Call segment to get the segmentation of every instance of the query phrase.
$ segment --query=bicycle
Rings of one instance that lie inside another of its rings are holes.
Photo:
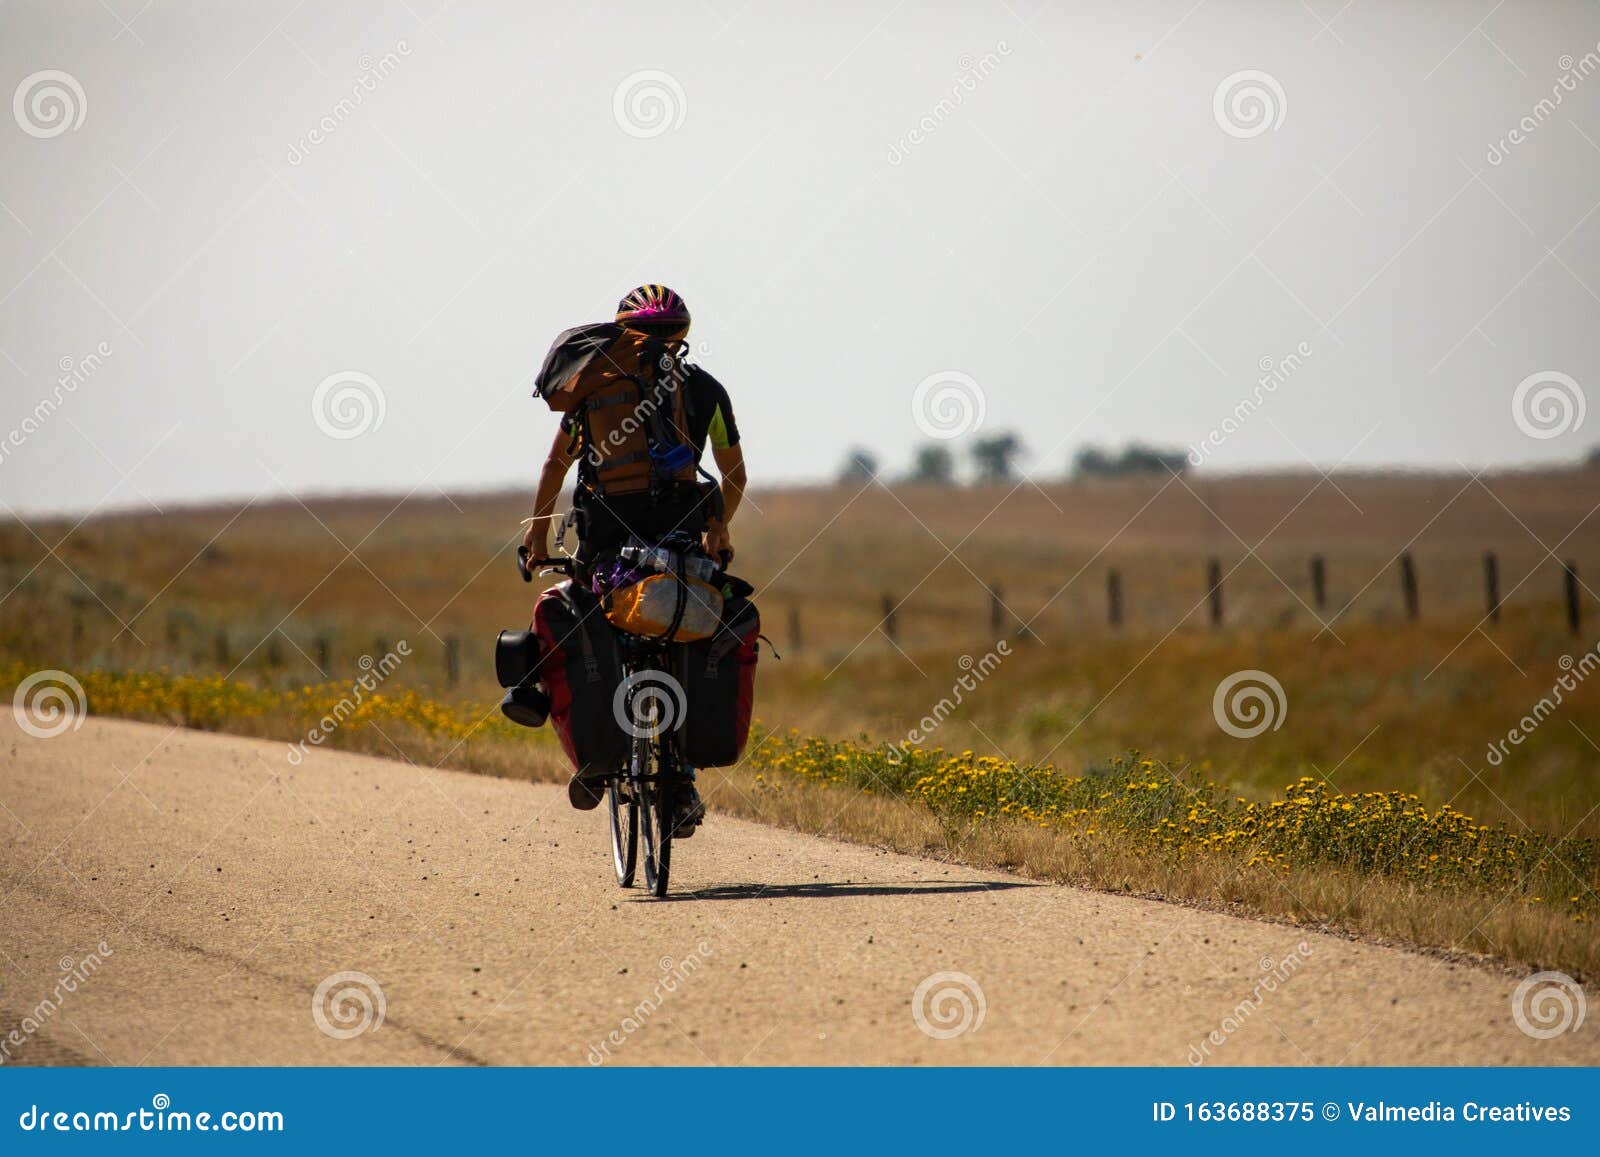
[[[627,765],[607,777],[608,816],[614,868],[619,886],[630,889],[635,882],[641,842],[646,890],[653,898],[665,897],[669,881],[677,788],[685,781],[684,764],[677,751],[674,729],[685,713],[682,686],[675,675],[669,644],[616,632],[623,657],[622,680],[613,703],[618,722],[627,728],[632,738]],[[532,582],[535,571],[555,571],[573,577],[576,561],[568,557],[533,558],[526,547],[517,547],[518,570],[524,582]]]

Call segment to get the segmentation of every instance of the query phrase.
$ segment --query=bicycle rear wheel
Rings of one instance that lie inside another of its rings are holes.
[[[656,899],[666,895],[669,880],[672,838],[672,809],[671,792],[661,776],[661,768],[654,756],[649,739],[640,739],[635,741],[643,750],[636,753],[636,765],[644,772],[636,782],[638,819],[643,836],[644,866],[646,889]]]
[[[632,796],[625,794],[622,779],[613,779],[608,789],[610,828],[614,866],[619,886],[626,888],[632,887],[635,877],[639,837],[639,805]]]

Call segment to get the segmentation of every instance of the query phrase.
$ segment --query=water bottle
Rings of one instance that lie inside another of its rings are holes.
[[[717,561],[705,557],[681,555],[665,548],[628,545],[622,548],[621,555],[625,561],[636,567],[665,573],[678,573],[681,565],[683,574],[709,583],[713,581],[718,569]]]

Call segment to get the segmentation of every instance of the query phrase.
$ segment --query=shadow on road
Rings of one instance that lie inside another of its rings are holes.
[[[679,893],[671,893],[664,899],[682,901],[705,900],[732,900],[940,895],[990,892],[1042,885],[1021,881],[941,881],[892,883],[858,882],[814,882],[762,884],[752,883],[711,885]]]

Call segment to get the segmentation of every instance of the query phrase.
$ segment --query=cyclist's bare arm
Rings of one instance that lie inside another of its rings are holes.
[[[719,523],[714,521],[707,527],[705,548],[712,557],[726,556],[730,561],[734,553],[728,527],[742,500],[747,483],[747,474],[742,447],[736,444],[726,448],[712,447],[713,456],[720,474],[723,503],[723,520]]]
[[[713,456],[720,474],[724,505],[723,523],[730,523],[742,500],[747,483],[747,475],[742,446],[737,444],[727,448],[712,447]]]
[[[544,557],[549,555],[550,527],[558,499],[567,474],[574,460],[569,450],[570,438],[564,429],[558,429],[540,475],[534,501],[534,516],[524,535],[523,543],[535,557]]]

